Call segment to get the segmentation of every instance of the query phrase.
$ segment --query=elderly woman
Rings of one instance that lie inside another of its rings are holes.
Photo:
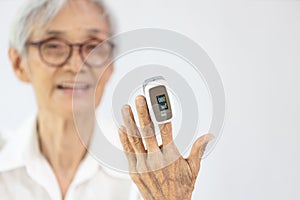
[[[130,179],[124,179],[107,173],[89,154],[77,135],[77,127],[84,127],[84,143],[88,144],[93,134],[95,120],[94,115],[89,113],[90,107],[89,97],[95,98],[96,107],[100,102],[105,86],[113,71],[113,65],[105,66],[113,51],[113,45],[106,40],[112,33],[112,26],[103,6],[99,0],[31,0],[22,9],[19,17],[16,21],[11,37],[9,55],[14,71],[19,80],[31,84],[35,93],[38,110],[37,115],[27,121],[5,145],[1,150],[0,159],[0,193],[1,199],[73,199],[130,199],[131,183]],[[171,122],[160,126],[163,144],[159,147],[154,134],[153,125],[149,116],[147,105],[143,96],[138,96],[135,101],[142,132],[138,131],[130,106],[125,104],[121,112],[126,126],[119,128],[120,140],[128,157],[131,178],[136,185],[142,197],[148,200],[164,199],[168,200],[191,199],[195,183],[200,167],[200,161],[206,145],[213,136],[206,135],[198,139],[194,144],[189,157],[185,159],[180,156],[173,142]],[[101,47],[98,59],[86,59],[90,52],[101,43]],[[149,170],[170,157],[177,157],[171,163],[155,170]],[[143,144],[141,137],[144,133],[148,136]],[[76,101],[76,107],[72,108],[72,101]],[[75,124],[73,116],[75,112],[77,117]],[[140,152],[147,156],[139,157]],[[161,150],[168,146],[168,151]]]

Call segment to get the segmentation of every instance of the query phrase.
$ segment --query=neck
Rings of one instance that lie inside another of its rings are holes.
[[[42,153],[48,161],[53,169],[56,176],[61,187],[63,193],[66,191],[74,176],[80,163],[84,157],[86,153],[86,147],[82,144],[88,144],[90,138],[93,132],[94,124],[94,117],[82,117],[82,119],[76,118],[76,124],[72,116],[68,118],[62,117],[56,114],[44,112],[38,112],[38,120],[37,127],[39,139],[40,149]],[[79,130],[84,130],[84,133]]]

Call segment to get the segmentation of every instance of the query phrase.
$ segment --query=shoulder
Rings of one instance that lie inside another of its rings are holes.
[[[3,131],[0,130],[0,153],[1,151],[1,150],[3,147],[5,143],[5,141],[3,135]]]
[[[0,172],[11,170],[24,165],[24,163],[30,154],[34,137],[34,131],[36,127],[34,118],[29,117],[17,128],[12,130],[1,130],[0,133]]]
[[[0,155],[2,151],[2,150],[11,139],[15,134],[15,131],[4,130],[0,130]]]
[[[14,151],[17,149],[18,145],[13,144],[17,141],[17,135],[18,135],[16,130],[9,130],[3,129],[1,130],[0,131],[0,169],[0,173],[2,168],[2,167],[8,163],[12,160],[12,156],[14,155]],[[14,148],[11,148],[12,147]]]

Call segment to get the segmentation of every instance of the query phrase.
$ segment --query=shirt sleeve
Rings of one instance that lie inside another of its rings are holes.
[[[5,143],[3,132],[3,131],[0,130],[0,152]]]
[[[5,130],[0,130],[0,153],[2,149],[7,142],[9,138],[13,135],[11,131]]]

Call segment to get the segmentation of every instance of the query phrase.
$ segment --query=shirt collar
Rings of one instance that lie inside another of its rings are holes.
[[[36,115],[30,117],[15,131],[14,135],[10,137],[5,145],[1,151],[0,157],[0,161],[1,165],[0,168],[0,172],[7,171],[26,166],[26,163],[34,157],[38,155],[39,151],[36,130]]]
[[[15,133],[4,146],[0,154],[0,172],[8,171],[24,167],[28,167],[32,162],[42,157],[39,147],[38,139],[37,134],[37,116],[38,115],[34,114],[27,119],[16,131]],[[80,182],[84,179],[87,179],[95,173],[100,168],[107,174],[113,177],[124,179],[128,179],[130,177],[126,174],[120,173],[113,170],[97,162],[95,158],[88,152],[86,156],[82,162],[80,166],[81,170],[79,170],[79,176],[83,178]],[[94,132],[98,131],[96,126]]]

